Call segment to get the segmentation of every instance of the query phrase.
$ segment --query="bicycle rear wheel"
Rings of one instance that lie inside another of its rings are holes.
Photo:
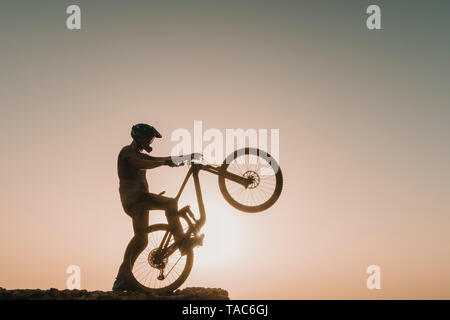
[[[160,294],[166,294],[173,291],[182,285],[187,278],[192,268],[194,256],[193,249],[189,250],[183,257],[178,249],[168,257],[164,257],[164,252],[159,248],[162,241],[167,232],[171,239],[168,246],[174,243],[174,238],[171,234],[169,225],[165,224],[155,224],[148,227],[148,244],[142,251],[138,253],[135,263],[131,267],[131,280],[136,287],[145,292]],[[157,278],[163,274],[164,278]]]
[[[278,199],[281,193],[283,184],[283,179],[281,169],[275,159],[265,152],[261,150],[253,148],[244,148],[231,153],[224,161],[220,170],[224,172],[226,171],[246,178],[251,178],[252,183],[246,187],[238,183],[225,178],[223,174],[219,174],[219,188],[226,201],[236,209],[249,213],[254,213],[264,211],[273,205]]]

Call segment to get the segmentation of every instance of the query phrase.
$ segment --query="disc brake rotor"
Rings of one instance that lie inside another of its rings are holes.
[[[249,184],[247,188],[251,189],[255,189],[260,183],[260,177],[257,172],[251,170],[247,170],[243,175],[244,178],[251,179],[251,183]]]

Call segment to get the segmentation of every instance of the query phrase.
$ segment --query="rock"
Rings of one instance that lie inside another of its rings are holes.
[[[223,289],[219,288],[212,288],[194,287],[190,287],[183,290],[176,290],[173,295],[180,296],[179,300],[180,299],[209,300],[227,300],[229,299],[227,291]]]
[[[149,293],[135,292],[94,291],[90,292],[86,290],[60,290],[53,288],[48,290],[32,289],[23,289],[7,290],[0,287],[0,300],[86,300],[182,300],[229,300],[228,291],[220,288],[189,287],[181,290],[177,290],[171,294],[165,295],[157,295]]]

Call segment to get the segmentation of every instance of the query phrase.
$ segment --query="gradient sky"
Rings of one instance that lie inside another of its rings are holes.
[[[123,212],[119,201],[116,156],[123,145],[130,143],[129,126],[140,121],[154,124],[165,138],[154,143],[153,155],[168,155],[175,142],[170,141],[170,133],[177,128],[193,129],[193,120],[202,120],[204,128],[231,128],[280,129],[280,163],[284,176],[284,190],[277,204],[260,215],[248,215],[231,208],[220,195],[216,177],[206,173],[201,176],[207,212],[205,246],[197,249],[193,271],[183,286],[221,287],[228,290],[232,299],[379,299],[450,298],[450,125],[450,38],[449,1],[197,1],[7,1],[0,3],[0,149],[0,286],[8,288],[65,288],[67,265],[80,265],[82,289],[109,291],[132,233],[131,220]],[[147,173],[151,191],[175,195],[187,168],[159,168]],[[65,28],[66,6],[79,3],[82,11],[82,30],[70,31]],[[382,31],[368,31],[365,25],[367,5],[378,4],[382,10]],[[366,289],[366,268],[373,263],[381,267],[381,290]],[[150,222],[162,221],[162,212],[152,212]],[[183,204],[193,201],[191,189],[182,200]]]

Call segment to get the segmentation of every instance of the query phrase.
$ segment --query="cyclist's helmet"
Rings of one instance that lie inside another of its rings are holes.
[[[157,131],[154,127],[147,124],[140,123],[133,126],[131,130],[131,135],[133,139],[134,140],[139,143],[141,143],[147,140],[153,140],[153,138],[162,138],[161,134]]]

